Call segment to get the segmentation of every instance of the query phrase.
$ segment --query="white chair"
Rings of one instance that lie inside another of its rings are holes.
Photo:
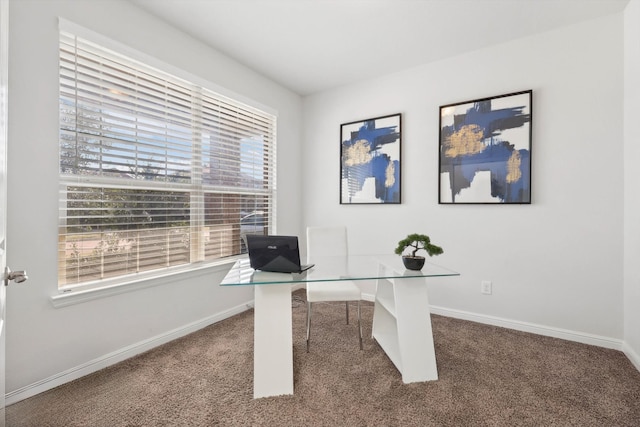
[[[306,338],[307,352],[309,351],[312,302],[346,302],[346,320],[349,325],[349,301],[357,301],[358,326],[360,349],[363,349],[360,309],[361,289],[352,281],[338,281],[334,282],[312,282],[306,283],[307,306],[307,325]],[[312,257],[325,256],[339,256],[348,254],[347,237],[346,227],[307,227],[307,252],[308,262],[315,262]]]

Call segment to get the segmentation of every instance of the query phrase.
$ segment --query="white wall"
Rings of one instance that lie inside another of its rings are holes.
[[[625,297],[624,310],[624,339],[626,346],[625,350],[635,362],[637,368],[640,369],[640,270],[638,266],[640,257],[640,181],[637,174],[640,157],[640,129],[637,124],[640,116],[640,0],[631,0],[625,10],[624,17],[624,25],[625,29],[624,40],[625,59],[624,78],[625,89],[624,98],[624,116],[625,206],[625,238],[624,293]]]
[[[434,279],[430,285],[430,302],[450,314],[469,315],[498,324],[502,320],[563,336],[620,348],[623,335],[623,118],[623,15],[618,14],[536,36],[521,39],[380,78],[309,96],[304,99],[303,204],[305,224],[347,224],[351,253],[392,252],[397,242],[411,232],[426,233],[446,251],[433,261],[461,272],[459,278]],[[529,89],[533,89],[532,205],[438,205],[438,117],[440,105]],[[403,114],[402,171],[402,205],[339,205],[339,127],[342,123],[399,112]],[[481,280],[493,281],[493,296],[479,294]]]
[[[298,234],[301,228],[300,189],[300,97],[170,27],[125,1],[21,0],[10,3],[10,70],[8,212],[8,263],[14,269],[27,269],[30,280],[23,285],[12,285],[8,290],[7,327],[7,392],[21,398],[48,386],[94,369],[157,343],[165,337],[183,333],[186,326],[198,327],[232,310],[244,309],[244,304],[253,299],[252,288],[232,289],[217,286],[225,271],[206,270],[186,276],[179,281],[62,308],[53,308],[49,297],[57,293],[58,121],[58,17],[62,17],[257,102],[278,111],[279,168],[278,173],[279,232]]]

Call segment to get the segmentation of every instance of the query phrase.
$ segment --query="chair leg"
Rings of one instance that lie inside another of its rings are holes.
[[[307,352],[309,352],[310,338],[310,331],[311,311],[311,302],[307,302],[307,311],[306,332],[306,348]]]
[[[363,350],[362,328],[361,325],[361,315],[360,302],[358,299],[357,306],[358,322],[359,340],[360,346],[360,350]]]
[[[349,302],[347,301],[345,302],[346,306],[346,323],[348,326],[349,322]]]
[[[310,344],[310,335],[311,313],[311,302],[307,302],[307,308],[306,331],[306,351],[309,352]],[[363,350],[362,325],[361,327],[361,307],[359,299],[357,302],[358,332],[359,334],[359,342],[360,350]],[[349,324],[349,304],[347,300],[346,304],[346,308],[347,324]]]

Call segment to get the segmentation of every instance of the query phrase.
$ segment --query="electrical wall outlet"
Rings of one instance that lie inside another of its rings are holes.
[[[487,295],[491,295],[492,293],[492,283],[493,282],[484,280],[482,281],[481,282],[481,293]]]

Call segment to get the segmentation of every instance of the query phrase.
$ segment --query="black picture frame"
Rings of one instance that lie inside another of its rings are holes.
[[[401,167],[402,121],[401,113],[344,123],[340,125],[340,204],[401,204]]]
[[[531,204],[532,91],[532,89],[501,95],[440,106],[439,129],[439,204]]]

